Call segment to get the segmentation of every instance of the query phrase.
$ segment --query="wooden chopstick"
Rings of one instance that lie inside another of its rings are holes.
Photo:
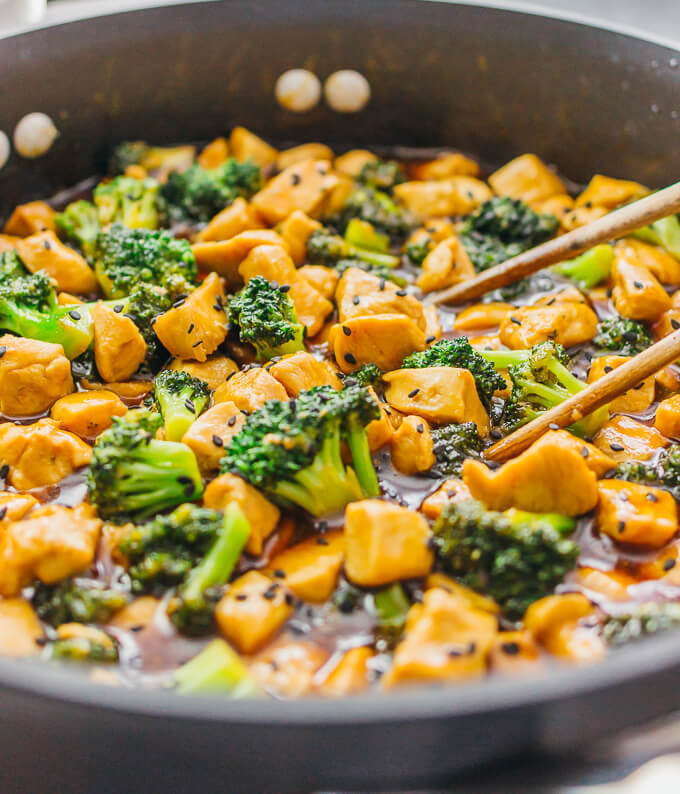
[[[616,239],[669,215],[680,212],[680,186],[679,182],[619,209],[599,219],[529,250],[452,287],[427,296],[424,301],[425,305],[445,303],[461,303],[479,297],[489,291],[513,283],[550,265],[572,258],[596,245]]]
[[[661,340],[560,404],[544,412],[538,417],[488,448],[483,456],[490,461],[502,462],[519,454],[550,429],[566,427],[611,401],[639,383],[680,358],[680,330],[676,330]]]

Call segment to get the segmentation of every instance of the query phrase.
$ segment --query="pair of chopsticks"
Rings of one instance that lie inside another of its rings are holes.
[[[647,197],[625,206],[597,220],[538,246],[485,271],[471,279],[427,297],[426,304],[460,303],[477,298],[489,291],[505,286],[546,267],[574,257],[596,245],[616,239],[667,216],[680,212],[680,183],[676,183]],[[564,428],[611,401],[642,381],[680,358],[680,329],[672,333],[559,405],[549,410],[490,447],[485,453],[485,459],[502,462],[522,452],[549,429],[556,427]]]

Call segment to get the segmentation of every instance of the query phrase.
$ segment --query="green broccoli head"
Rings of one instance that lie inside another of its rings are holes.
[[[366,363],[350,374],[341,376],[345,386],[355,384],[363,387],[370,386],[376,387],[381,381],[382,377],[382,372],[378,366],[372,363]]]
[[[31,601],[39,618],[44,622],[56,627],[63,623],[77,622],[82,623],[105,623],[129,602],[125,592],[105,586],[95,580],[84,578],[65,579],[55,585],[47,585],[40,582],[36,583]]]
[[[349,195],[340,211],[328,219],[329,224],[344,233],[350,221],[354,218],[366,221],[372,225],[376,231],[386,234],[393,240],[403,239],[417,224],[415,217],[385,192],[369,187],[361,187]]]
[[[85,200],[79,200],[68,205],[65,210],[55,216],[55,223],[57,230],[61,237],[77,245],[87,258],[93,255],[97,236],[101,230],[97,208],[91,203]]]
[[[157,207],[159,186],[155,180],[149,178],[139,179],[123,176],[119,176],[108,182],[102,182],[93,190],[93,199],[97,212],[98,222],[103,227],[116,223],[131,229],[156,229],[159,224],[158,211]]]
[[[163,419],[165,438],[169,441],[180,441],[186,432],[200,414],[208,407],[210,398],[210,391],[207,384],[203,381],[182,370],[171,370],[167,369],[160,372],[155,379],[153,389],[153,396]]]
[[[632,356],[644,350],[651,345],[653,340],[644,325],[636,321],[619,316],[604,318],[598,325],[597,334],[593,340],[593,344],[601,350],[614,351],[622,355]]]
[[[255,276],[238,292],[229,300],[228,311],[229,322],[238,329],[240,341],[254,346],[259,361],[267,361],[273,357],[304,350],[305,327],[298,322],[294,304],[288,294],[289,285],[279,285],[261,276]]]
[[[355,385],[350,385],[339,392],[328,386],[318,387],[300,393],[297,398],[286,401],[270,401],[250,415],[241,429],[230,441],[221,463],[221,472],[234,472],[284,506],[297,505],[317,517],[327,515],[342,509],[347,503],[380,493],[366,438],[366,426],[380,415],[378,403],[368,390]],[[351,467],[342,462],[341,443],[347,441],[352,460]]]
[[[115,224],[106,231],[100,233],[96,240],[94,256],[96,276],[105,295],[111,298],[121,298],[127,296],[141,282],[163,287],[172,301],[194,290],[197,274],[197,266],[188,241],[176,239],[166,231],[151,231],[143,229],[129,229],[119,224]]]
[[[118,311],[118,306],[123,306],[122,310],[127,317],[133,321],[139,330],[147,346],[143,370],[153,373],[166,361],[169,355],[153,330],[153,323],[158,316],[166,312],[172,308],[172,300],[167,290],[163,287],[141,281],[133,287],[127,298],[119,302],[114,302],[114,310]]]
[[[620,463],[610,472],[608,476],[615,478],[638,483],[657,486],[669,491],[676,499],[680,499],[680,444],[674,442],[661,451],[655,460],[645,462],[627,461]]]
[[[181,443],[155,439],[154,435],[162,423],[160,415],[141,410],[135,410],[120,418],[114,418],[112,427],[102,433],[95,443],[87,479],[89,497],[102,518],[122,523],[128,520],[141,519],[155,512],[169,508],[188,500],[198,499],[203,491],[203,484],[194,454],[190,448]]]
[[[76,636],[54,640],[48,644],[50,659],[60,661],[98,663],[117,663],[119,659],[119,647],[113,638],[108,635],[108,642],[102,642],[92,637]]]
[[[343,263],[353,263],[345,266],[356,266],[364,269],[373,268],[381,268],[387,271],[399,264],[399,258],[388,253],[356,246],[330,229],[323,226],[323,228],[314,230],[308,239],[306,248],[307,260],[310,264],[314,264],[337,268]]]
[[[203,223],[209,220],[239,197],[249,198],[262,187],[263,181],[260,168],[250,159],[243,162],[230,158],[215,169],[205,169],[196,163],[183,172],[171,172],[160,193],[168,219],[173,223],[181,222],[190,224]]]
[[[4,281],[9,279],[20,278],[29,274],[15,250],[9,250],[0,253],[0,278]]]
[[[143,141],[127,141],[121,143],[114,148],[109,159],[108,173],[114,176],[124,174],[128,167],[141,164],[150,151],[149,145]]]
[[[436,462],[432,469],[433,473],[441,477],[460,476],[463,462],[467,458],[479,459],[485,444],[480,437],[476,425],[472,422],[465,423],[445,425],[432,430],[433,450]]]
[[[463,244],[476,270],[485,270],[541,243],[553,236],[558,231],[559,221],[555,216],[547,214],[539,215],[521,200],[507,197],[493,197],[480,205],[466,220],[461,230]]]
[[[422,266],[425,259],[433,247],[432,238],[428,235],[406,244],[404,252],[409,261],[415,266]]]
[[[505,380],[492,364],[471,346],[467,337],[462,336],[454,339],[440,339],[424,351],[414,353],[406,357],[402,364],[402,368],[421,368],[443,366],[467,369],[474,377],[480,399],[488,409],[494,392],[506,386]]]
[[[402,167],[398,162],[391,160],[386,161],[378,159],[366,162],[357,177],[357,182],[370,188],[381,190],[391,190],[395,185],[400,184],[406,181],[406,175]]]
[[[648,602],[640,604],[631,610],[620,614],[606,616],[600,627],[601,635],[608,645],[616,646],[623,645],[641,638],[678,628],[680,624],[680,604],[676,602]]]
[[[575,566],[579,550],[576,543],[563,536],[563,532],[574,527],[573,520],[560,516],[521,513],[516,515],[487,510],[480,502],[471,499],[447,505],[434,526],[436,550],[444,565],[464,584],[493,598],[510,620],[520,620],[530,603],[552,593],[554,589]]]

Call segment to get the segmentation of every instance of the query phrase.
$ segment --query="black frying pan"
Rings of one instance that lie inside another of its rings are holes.
[[[82,21],[0,40],[0,129],[10,130],[25,113],[39,109],[54,117],[62,135],[47,157],[31,163],[15,158],[0,174],[0,217],[22,200],[51,194],[101,168],[109,144],[141,136],[155,142],[207,139],[239,122],[274,140],[320,140],[337,144],[434,146],[454,145],[495,163],[532,150],[579,182],[597,171],[658,186],[680,179],[680,71],[670,46],[572,22],[499,10],[408,0],[226,0],[217,3],[174,6]],[[680,641],[676,633],[620,652],[596,668],[558,669],[522,680],[500,679],[446,688],[350,698],[340,701],[255,702],[175,697],[166,693],[122,690],[89,684],[79,677],[38,664],[0,662],[0,789],[5,792],[132,791],[303,791],[334,788],[375,790],[442,785],[460,771],[528,750],[561,752],[680,707]],[[338,68],[357,68],[370,79],[374,100],[357,116],[338,116],[322,106],[300,117],[282,111],[273,100],[273,82],[283,70],[304,64],[323,78]]]

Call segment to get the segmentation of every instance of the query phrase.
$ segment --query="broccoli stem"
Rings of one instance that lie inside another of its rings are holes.
[[[680,221],[676,215],[672,215],[659,220],[633,233],[632,236],[647,242],[661,246],[667,250],[673,257],[680,260]]]
[[[339,511],[349,502],[361,500],[365,496],[356,474],[353,469],[343,464],[340,449],[340,432],[339,427],[328,433],[311,465],[294,475],[293,480],[278,482],[272,490],[276,495],[290,503],[296,504],[318,518]]]
[[[230,503],[226,509],[221,531],[216,541],[203,559],[190,573],[182,590],[182,595],[185,601],[199,600],[208,588],[225,584],[231,575],[251,532],[251,527],[237,503]]]
[[[401,584],[397,582],[377,592],[374,597],[374,603],[379,625],[379,632],[392,644],[397,641],[403,631],[410,606],[408,599]]]
[[[199,654],[176,670],[174,674],[175,691],[181,694],[227,694],[235,698],[261,695],[261,689],[248,668],[236,652],[223,639],[214,639]]]
[[[612,247],[606,244],[601,244],[570,260],[565,261],[553,267],[553,270],[559,274],[569,278],[577,284],[581,289],[590,289],[608,277],[614,260],[614,255]]]
[[[352,457],[354,470],[365,497],[380,497],[380,487],[371,456],[366,431],[356,415],[349,418],[349,419],[349,431],[347,435],[347,441]]]

